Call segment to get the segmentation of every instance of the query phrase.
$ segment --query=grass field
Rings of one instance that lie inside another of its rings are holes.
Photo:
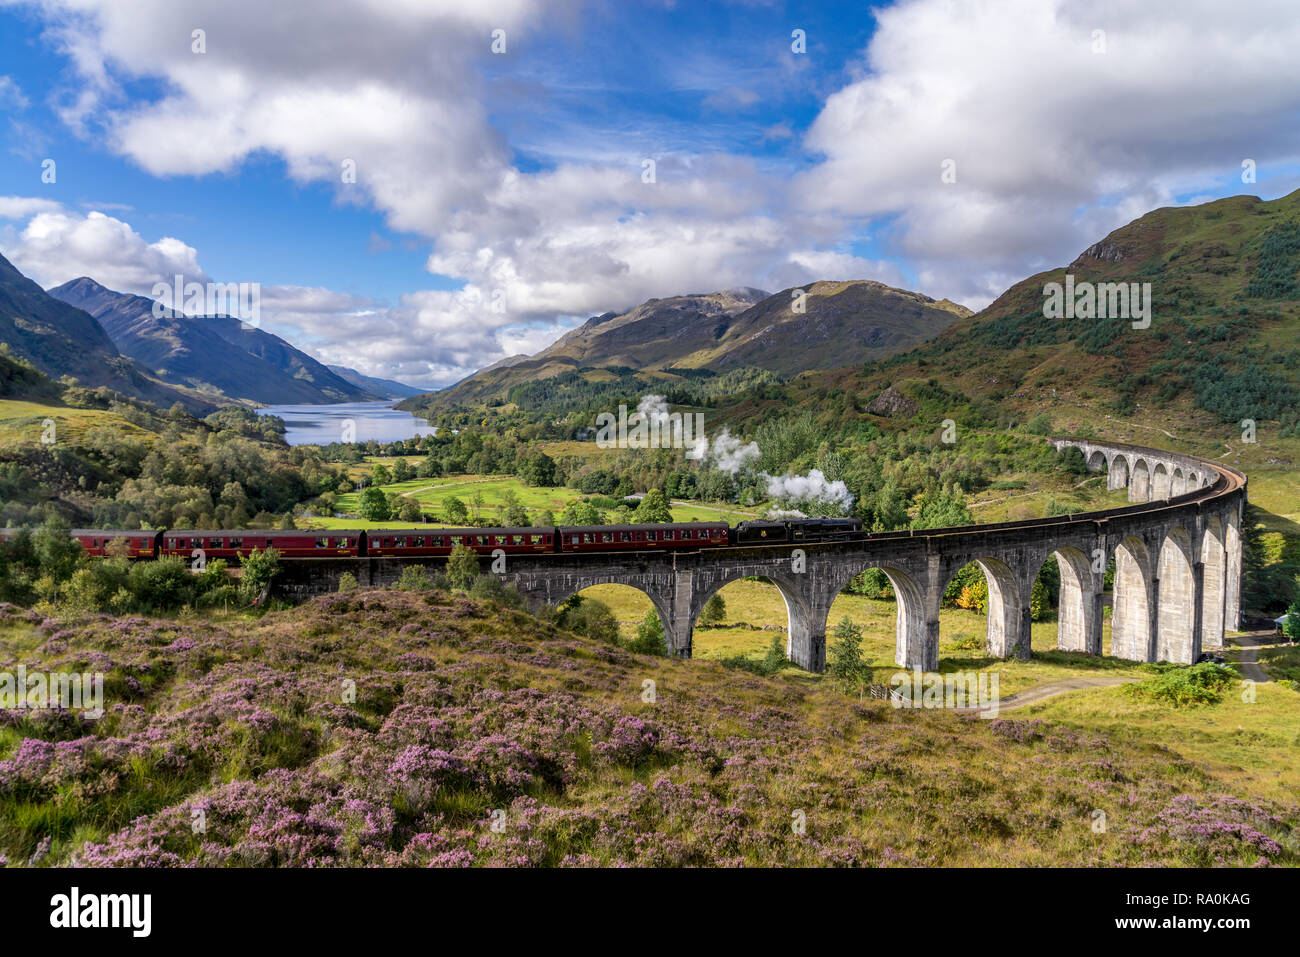
[[[563,509],[571,503],[588,497],[574,489],[563,487],[545,488],[528,486],[516,476],[470,475],[415,479],[383,486],[383,490],[415,499],[423,508],[441,514],[446,501],[453,497],[460,499],[474,513],[473,499],[477,495],[483,499],[479,515],[492,522],[502,523],[506,494],[512,491],[522,506],[532,514],[549,508],[558,520]],[[726,504],[711,505],[700,503],[672,504],[673,520],[680,522],[717,520],[724,517],[732,523],[757,516],[758,512]],[[302,520],[304,524],[320,528],[363,527],[407,527],[410,523],[394,522],[368,523],[356,518],[312,518]],[[359,506],[357,492],[338,496],[337,508],[340,513],[355,514]],[[384,462],[389,465],[393,460],[376,458],[372,463]],[[369,467],[359,470],[358,474],[369,474]]]
[[[1300,731],[1300,693],[1273,683],[1254,686],[1254,701],[1243,700],[1242,690],[1233,687],[1217,705],[1179,708],[1137,698],[1116,687],[1077,691],[1023,707],[1015,712],[1018,719],[1037,718],[1106,733],[1112,739],[1157,751],[1172,747],[1202,774],[1234,779],[1244,788],[1265,797],[1294,802],[1300,795]]]
[[[1138,676],[1144,674],[1140,664],[1106,656],[1099,658],[1056,650],[1057,628],[1055,621],[1033,623],[1031,636],[1033,655],[1029,661],[995,659],[982,652],[987,624],[985,615],[961,609],[943,608],[940,614],[940,672],[964,671],[997,673],[1000,693],[1005,696],[1043,683],[1076,677],[1086,672]],[[775,635],[784,643],[788,612],[777,587],[757,581],[736,581],[720,589],[728,611],[726,627],[696,627],[693,633],[693,658],[718,659],[741,655],[757,660],[763,656]],[[896,603],[843,594],[836,599],[828,619],[828,648],[835,643],[829,632],[846,615],[863,631],[863,659],[876,670],[875,680],[885,684],[895,671]],[[628,639],[653,605],[648,597],[632,587],[612,584],[589,587],[581,593],[608,604],[619,622],[621,636]],[[1103,623],[1103,653],[1110,652],[1110,618]],[[800,674],[813,682],[821,676]]]

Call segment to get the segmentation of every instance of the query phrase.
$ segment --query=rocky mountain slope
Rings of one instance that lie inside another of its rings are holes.
[[[228,316],[205,317],[176,314],[154,315],[154,299],[109,290],[86,276],[49,290],[50,295],[93,315],[118,349],[168,382],[213,395],[215,399],[239,400],[269,404],[345,402],[377,398],[370,390],[350,382],[279,337]]]
[[[816,282],[800,290],[788,289],[773,295],[751,288],[650,300],[623,314],[608,313],[592,318],[534,356],[496,364],[431,397],[424,404],[435,409],[469,405],[503,397],[511,386],[588,368],[631,368],[643,372],[703,369],[715,371],[754,366],[786,374],[851,365],[897,353],[929,339],[969,312],[965,307],[870,281]]]
[[[7,259],[0,255],[0,342],[7,346],[11,354],[27,360],[51,378],[71,376],[87,387],[104,387],[166,407],[179,401],[192,411],[211,410],[212,403],[192,390],[173,388],[153,376],[150,370],[122,354],[95,318],[82,309],[50,295],[16,269]]]

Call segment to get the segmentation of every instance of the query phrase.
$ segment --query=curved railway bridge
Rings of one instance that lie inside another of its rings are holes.
[[[806,670],[821,671],[825,667],[827,619],[834,599],[855,575],[868,568],[881,568],[891,581],[897,600],[896,663],[932,672],[938,665],[940,603],[946,586],[962,566],[976,561],[988,582],[988,651],[996,657],[1030,657],[1031,587],[1042,565],[1055,556],[1060,566],[1059,649],[1101,654],[1103,610],[1109,596],[1113,607],[1111,654],[1131,660],[1193,663],[1203,651],[1222,649],[1225,631],[1238,629],[1242,552],[1241,526],[1247,478],[1235,469],[1182,454],[1134,446],[1060,438],[1053,445],[1080,448],[1090,471],[1107,471],[1108,489],[1128,488],[1131,506],[1041,519],[953,528],[885,533],[848,541],[725,547],[692,552],[511,556],[501,578],[515,583],[533,605],[556,604],[592,584],[619,583],[643,590],[658,610],[672,654],[691,656],[693,626],[706,601],[725,584],[750,576],[765,576],[779,588],[788,610],[787,655]],[[364,558],[289,563],[275,587],[299,596],[334,589],[342,572],[351,571],[362,585],[392,584],[411,560],[442,566],[443,560]],[[1116,563],[1111,597],[1102,589],[1109,561]]]

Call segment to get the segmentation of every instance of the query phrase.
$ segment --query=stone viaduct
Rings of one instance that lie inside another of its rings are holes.
[[[896,663],[932,672],[938,665],[940,601],[950,580],[966,563],[977,562],[988,583],[987,652],[997,657],[1030,657],[1031,590],[1042,564],[1055,557],[1060,569],[1058,648],[1100,655],[1107,566],[1114,561],[1111,654],[1132,660],[1193,663],[1203,651],[1222,649],[1226,630],[1238,629],[1242,553],[1241,524],[1246,495],[1246,476],[1231,468],[1181,454],[1112,443],[1055,438],[1056,448],[1078,447],[1090,471],[1106,470],[1108,489],[1129,488],[1130,506],[1034,520],[953,528],[882,533],[846,542],[723,547],[691,552],[510,556],[503,580],[513,581],[534,606],[557,604],[584,588],[603,583],[625,584],[643,591],[658,609],[671,654],[691,656],[693,627],[707,599],[726,584],[750,576],[764,576],[780,590],[788,611],[787,656],[806,669],[819,672],[825,667],[827,622],[832,603],[854,576],[868,568],[880,568],[892,583],[897,602]],[[392,584],[410,559],[362,558],[288,563],[275,588],[298,596],[333,589],[342,571],[352,571],[363,586]],[[446,559],[425,559],[423,563],[441,567]]]

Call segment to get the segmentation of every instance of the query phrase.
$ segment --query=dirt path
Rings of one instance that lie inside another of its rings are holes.
[[[998,705],[999,712],[1012,710],[1068,692],[1093,688],[1108,687],[1134,682],[1141,679],[1131,677],[1109,676],[1083,676],[1042,684],[1002,698]],[[981,706],[952,709],[961,712],[978,712],[984,710]]]
[[[422,492],[434,489],[440,489],[470,485],[484,484],[496,481],[500,481],[500,479],[488,478],[469,481],[446,483],[428,486],[399,493],[403,497],[415,495]]]
[[[1258,664],[1258,647],[1275,644],[1277,638],[1271,632],[1262,630],[1242,634],[1228,640],[1241,647],[1238,659],[1243,677],[1259,684],[1271,681],[1268,675]]]

